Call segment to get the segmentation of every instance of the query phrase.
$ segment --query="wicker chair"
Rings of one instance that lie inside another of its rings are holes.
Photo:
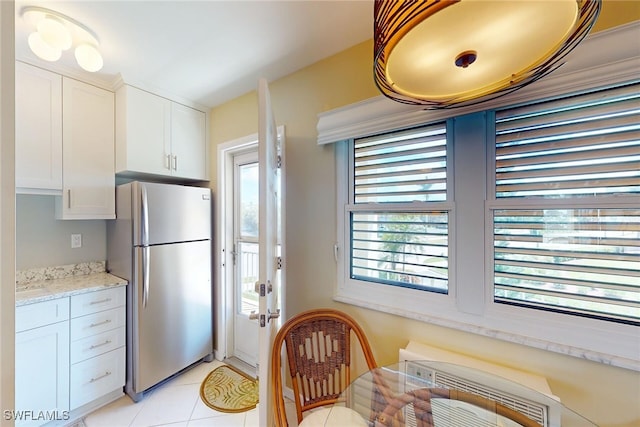
[[[452,389],[438,388],[421,388],[404,393],[390,400],[387,406],[374,421],[374,427],[387,427],[405,425],[397,422],[401,413],[401,409],[408,405],[412,405],[415,416],[417,427],[434,427],[431,399],[447,399],[461,401],[483,409],[491,413],[505,417],[524,427],[542,427],[540,424],[524,415],[497,402],[472,393]]]
[[[301,423],[304,411],[338,402],[340,394],[351,382],[351,367],[352,363],[351,344],[352,331],[359,343],[369,369],[376,368],[376,363],[367,339],[361,327],[347,314],[331,309],[317,309],[301,313],[286,321],[276,335],[272,352],[272,367],[274,404],[276,425],[281,427],[288,426],[283,393],[281,357],[282,346],[286,346],[286,352],[295,400],[298,422]]]

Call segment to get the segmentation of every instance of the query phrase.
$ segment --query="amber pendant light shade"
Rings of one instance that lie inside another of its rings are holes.
[[[545,76],[562,64],[562,59],[582,41],[594,24],[601,10],[601,0],[420,0],[416,1],[376,0],[374,6],[374,81],[384,95],[398,102],[423,105],[431,109],[458,107],[485,101],[517,90]]]

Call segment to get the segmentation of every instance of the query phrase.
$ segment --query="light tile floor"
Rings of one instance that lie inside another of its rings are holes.
[[[215,411],[202,402],[199,393],[201,383],[211,371],[223,363],[218,361],[207,363],[202,363],[196,366],[151,392],[138,403],[134,403],[128,396],[124,396],[88,415],[83,419],[85,427],[143,427],[160,426],[183,427],[216,426],[225,427],[259,427],[257,409],[241,413],[233,414]],[[288,418],[295,420],[295,411],[292,401],[293,418]]]

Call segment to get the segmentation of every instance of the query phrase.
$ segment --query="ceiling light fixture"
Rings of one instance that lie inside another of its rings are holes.
[[[85,70],[91,72],[99,71],[103,65],[103,59],[98,49],[98,40],[96,35],[87,27],[74,19],[53,10],[35,6],[26,6],[21,11],[22,18],[36,30],[28,37],[28,44],[34,54],[43,60],[53,62],[58,60],[62,57],[62,53],[75,45],[75,57],[79,66]]]
[[[547,75],[561,65],[560,61],[583,40],[594,24],[601,10],[601,0],[558,0],[550,1],[528,0],[511,1],[465,0],[426,0],[420,1],[376,0],[374,7],[374,81],[384,95],[398,102],[421,105],[434,109],[464,106],[492,99],[517,90]]]

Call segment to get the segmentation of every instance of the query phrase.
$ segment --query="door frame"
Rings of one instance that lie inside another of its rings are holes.
[[[233,323],[234,270],[232,261],[233,239],[234,232],[233,225],[233,213],[234,203],[233,192],[234,156],[258,148],[258,133],[250,135],[219,144],[217,148],[217,192],[215,212],[217,216],[216,221],[215,251],[214,262],[216,269],[214,287],[214,357],[221,362],[233,352],[233,336],[234,332]],[[286,260],[285,218],[286,207],[285,198],[285,169],[284,152],[282,152],[281,183],[281,220],[283,225],[281,232],[282,248],[281,257]],[[281,275],[280,292],[281,319],[285,318],[285,276],[284,271]],[[278,140],[283,141],[285,133],[284,126],[277,126]]]

